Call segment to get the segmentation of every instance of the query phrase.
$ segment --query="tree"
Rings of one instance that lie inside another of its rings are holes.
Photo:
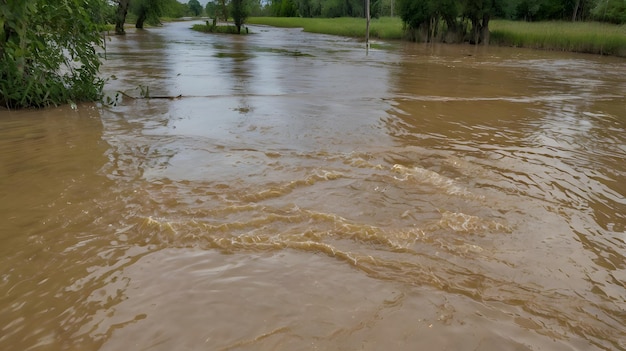
[[[124,26],[130,2],[130,0],[114,0],[114,2],[118,4],[116,13],[115,22],[116,23],[115,32],[116,34],[121,35],[125,34]]]
[[[199,16],[202,14],[203,10],[203,8],[201,4],[200,4],[198,0],[189,0],[188,5],[189,9],[191,12],[193,16]]]
[[[174,18],[180,18],[185,16],[188,10],[188,6],[176,0],[164,0],[163,11],[162,15],[167,17]]]
[[[100,62],[94,47],[103,45],[97,26],[86,9],[92,5],[97,5],[95,0],[55,0],[5,1],[0,1],[0,104],[8,108],[41,107],[71,102],[96,100],[100,98],[104,81],[97,76]]]
[[[211,18],[215,18],[217,17],[218,9],[218,5],[216,2],[210,1],[206,3],[205,11],[206,15]]]
[[[150,25],[156,25],[160,24],[160,16],[162,16],[165,4],[164,0],[132,0],[129,9],[131,12],[137,16],[135,27],[139,29],[144,28],[144,24],[147,20]]]
[[[471,21],[472,29],[471,42],[477,44],[481,42],[487,46],[489,43],[489,20],[499,12],[501,12],[502,4],[503,0],[465,0],[463,14]]]
[[[115,23],[115,14],[116,8],[107,0],[94,0],[85,2],[84,7],[93,22],[100,25],[104,25],[108,23]]]
[[[317,17],[321,15],[321,11],[322,7],[321,8],[322,1],[318,0],[295,0],[295,6],[297,9],[297,15],[304,17]]]
[[[592,11],[592,14],[594,18],[601,21],[610,22],[618,24],[622,24],[626,23],[626,1],[622,0],[601,0],[597,5]]]
[[[424,41],[428,41],[443,40],[451,42],[460,41],[456,37],[463,37],[462,28],[459,22],[460,8],[460,4],[455,0],[400,0],[398,4],[398,11],[403,21],[408,28],[413,39],[420,39]],[[444,29],[441,23],[442,19],[446,25]],[[447,35],[448,39],[441,39]]]
[[[427,27],[429,26],[430,20],[434,13],[433,5],[431,0],[400,0],[398,3],[398,11],[402,20],[410,32],[414,40],[417,39],[418,33],[420,30],[422,33],[421,37],[424,37],[424,31],[428,36],[429,31]]]
[[[228,19],[228,5],[227,0],[217,0],[218,2],[218,10],[219,16],[223,21],[227,21]]]
[[[248,16],[249,12],[246,5],[244,0],[231,0],[231,12],[235,25],[237,29],[237,33],[240,34],[241,30],[241,27],[244,23]]]
[[[293,0],[282,0],[280,5],[279,16],[282,17],[295,17],[297,14],[297,10],[296,8]]]

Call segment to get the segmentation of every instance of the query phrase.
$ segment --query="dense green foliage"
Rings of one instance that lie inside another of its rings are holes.
[[[199,16],[203,14],[204,9],[198,0],[191,0],[187,3],[182,3],[177,0],[112,0],[113,4],[108,6],[116,8],[113,12],[116,14],[113,21],[116,23],[116,34],[124,34],[124,25],[127,21],[134,22],[137,28],[143,28],[145,23],[152,25],[159,25],[162,18],[170,19],[181,18],[187,16]],[[107,0],[97,0],[101,2]]]
[[[164,0],[163,9],[163,16],[170,18],[180,18],[186,16],[191,16],[191,8],[186,4],[181,3],[176,0]]]
[[[16,0],[0,0],[0,104],[8,108],[41,107],[79,101],[91,101],[100,99],[103,82],[98,76],[100,61],[94,48],[103,42],[93,17],[101,17],[98,8],[99,0],[32,0],[28,1]]]
[[[144,21],[151,25],[156,25],[160,24],[160,16],[162,16],[164,12],[165,4],[164,0],[131,0],[129,8],[130,12],[134,14],[137,17],[135,23],[136,28],[144,28]]]
[[[249,14],[249,11],[245,0],[230,0],[230,12],[234,22],[235,26],[237,29],[237,33],[241,33],[241,28]]]
[[[433,17],[438,17],[449,26],[459,16],[471,21],[471,17],[479,18],[485,10],[491,18],[531,21],[562,20],[586,21],[591,20],[619,23],[626,23],[626,1],[622,0],[370,0],[370,13],[371,17],[400,15],[410,18],[406,25],[429,22]],[[365,17],[365,2],[361,0],[267,0],[264,13],[252,15],[266,15],[280,17]]]
[[[520,20],[531,21],[560,20],[585,19],[589,19],[591,9],[598,0],[522,0],[515,3],[514,12],[509,17]]]
[[[270,0],[268,4],[271,16],[284,17],[293,17],[297,16],[308,17],[326,17],[330,18],[339,17],[365,17],[365,2],[362,0]],[[372,9],[378,8],[377,6],[373,6]]]
[[[597,20],[605,21],[614,23],[619,24],[626,24],[626,0],[606,0],[604,1],[600,1],[596,7],[591,11],[593,17]]]
[[[488,39],[488,21],[494,18],[527,21],[544,21],[549,20],[570,21],[597,21],[618,23],[626,23],[626,0],[370,0],[370,16],[376,18],[380,16],[400,16],[409,30],[415,36],[426,40],[437,39],[446,41],[465,40],[478,41]],[[365,17],[365,0],[266,0],[262,6],[259,0],[245,0],[252,16],[332,18],[337,17]],[[211,18],[215,15],[223,19],[229,16],[222,14],[232,0],[213,0],[206,5],[206,12]],[[447,33],[453,33],[446,38]]]
[[[398,12],[406,26],[412,39],[422,41],[434,41],[457,42],[464,40],[468,40],[475,43],[482,42],[489,43],[489,21],[502,12],[506,0],[398,0]]]
[[[426,41],[464,41],[488,43],[490,38],[489,21],[494,18],[529,21],[564,20],[575,21],[592,19],[620,23],[626,22],[626,1],[622,0],[398,0],[398,13],[415,40]]]
[[[263,6],[260,0],[214,0],[207,2],[205,9],[206,15],[211,18],[217,18],[226,22],[230,16],[236,22],[235,16],[241,16],[238,14],[233,12],[233,11],[237,12],[242,11],[246,16],[250,15],[257,16],[265,16],[269,14],[269,6]],[[240,10],[234,10],[236,9],[242,9]]]
[[[202,6],[199,2],[198,0],[189,0],[189,3],[188,1],[187,5],[190,11],[193,16],[199,16],[201,15],[203,11],[203,7]]]

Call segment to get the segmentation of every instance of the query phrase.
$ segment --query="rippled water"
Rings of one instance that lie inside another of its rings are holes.
[[[382,350],[626,350],[626,63],[623,59],[515,49],[382,43],[366,52],[362,43],[350,39],[303,33],[297,29],[250,28],[257,34],[241,37],[210,35],[188,31],[190,23],[176,23],[108,40],[104,75],[114,75],[106,90],[116,106],[83,105],[35,111],[0,111],[0,349],[31,350]]]

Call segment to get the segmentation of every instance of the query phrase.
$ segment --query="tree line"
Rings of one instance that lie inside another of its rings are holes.
[[[626,0],[621,0],[370,0],[370,13],[371,17],[386,16],[399,16],[403,21],[410,37],[415,40],[424,41],[438,40],[448,42],[467,40],[475,43],[482,42],[489,43],[489,21],[493,18],[527,21],[547,21],[551,20],[584,21],[593,20],[621,24],[626,23]],[[267,6],[271,16],[329,17],[365,17],[365,0],[270,0]]]
[[[370,0],[370,12],[372,17],[385,16],[420,15],[430,15],[437,12],[448,15],[455,14],[462,16],[464,12],[469,12],[483,8],[492,8],[493,16],[505,19],[531,21],[560,20],[590,20],[611,22],[619,24],[626,23],[626,1],[622,0],[497,0],[493,1],[485,0],[458,0],[454,1],[444,0]],[[365,17],[365,0],[270,0],[265,4],[264,15],[291,17],[295,16],[304,17]]]
[[[437,40],[448,42],[457,42],[469,39],[471,43],[489,42],[489,19],[496,18],[529,21],[545,21],[549,20],[576,21],[598,20],[619,23],[626,23],[626,1],[622,0],[398,0],[398,13],[413,36],[425,41]]]
[[[135,23],[135,28],[143,28],[145,23],[152,25],[159,25],[161,17],[176,18],[198,16],[202,15],[204,9],[198,0],[191,0],[187,3],[181,3],[176,0],[113,0],[112,2],[105,0],[98,0],[100,3],[100,8],[106,13],[106,17],[102,20],[106,23],[115,23],[115,33],[120,34],[125,34],[124,26],[127,21],[127,16],[130,15]]]

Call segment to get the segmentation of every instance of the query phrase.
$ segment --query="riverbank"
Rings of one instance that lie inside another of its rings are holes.
[[[491,20],[491,45],[522,47],[548,50],[567,51],[626,57],[626,25],[619,25],[591,22],[523,22],[500,20]],[[346,36],[360,38],[365,37],[365,18],[296,18],[274,17],[251,17],[246,22],[250,24],[268,25],[278,27],[301,27],[306,32]],[[399,40],[404,38],[403,24],[399,17],[385,17],[370,20],[370,37],[379,39],[392,40]]]

